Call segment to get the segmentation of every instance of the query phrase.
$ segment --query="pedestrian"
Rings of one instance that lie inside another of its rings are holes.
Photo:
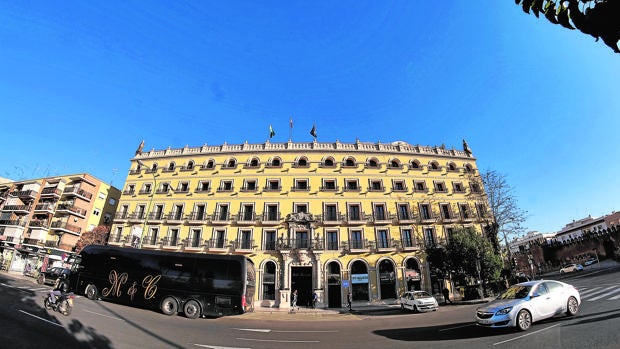
[[[315,309],[316,307],[316,306],[318,299],[318,295],[315,290],[315,292],[313,292],[312,299],[312,308]]]
[[[292,309],[294,310],[296,306],[297,308],[298,295],[298,291],[296,290],[293,291],[292,300]]]
[[[349,311],[353,310],[352,309],[352,296],[350,290],[347,295],[347,300]]]
[[[449,292],[448,288],[444,287],[442,291],[443,292],[444,300],[444,304],[447,305],[448,303],[453,304],[453,303],[449,298]]]

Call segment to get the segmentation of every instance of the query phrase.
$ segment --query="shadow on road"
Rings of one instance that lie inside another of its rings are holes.
[[[43,293],[21,288],[15,279],[0,274],[0,289],[2,302],[6,304],[3,311],[3,316],[0,322],[0,347],[12,343],[11,348],[90,348],[109,349],[113,348],[111,341],[107,337],[100,334],[94,329],[83,325],[79,320],[72,319],[69,324],[69,331],[64,330],[61,319],[66,319],[52,310],[48,311],[43,307]]]

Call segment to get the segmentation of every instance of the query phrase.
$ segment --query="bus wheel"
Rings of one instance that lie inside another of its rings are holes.
[[[98,290],[96,286],[92,284],[90,284],[86,287],[85,292],[85,293],[88,299],[92,300],[96,300],[98,297]]]
[[[162,300],[161,306],[161,310],[163,314],[171,316],[177,314],[178,310],[178,304],[177,300],[173,297],[167,297]]]
[[[184,314],[187,318],[191,319],[195,319],[199,317],[201,312],[200,310],[200,306],[198,302],[194,300],[190,300],[185,303],[185,304],[183,308]]]

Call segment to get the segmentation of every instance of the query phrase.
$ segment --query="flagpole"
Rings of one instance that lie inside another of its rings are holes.
[[[290,119],[290,126],[289,137],[289,141],[293,142],[292,141],[292,137],[293,121],[291,116]]]

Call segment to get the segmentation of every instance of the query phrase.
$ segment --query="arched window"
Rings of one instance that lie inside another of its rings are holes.
[[[330,157],[331,158],[326,158],[323,163],[325,167],[333,167],[335,166],[334,159]]]
[[[439,166],[437,162],[433,161],[430,164],[430,169],[433,170],[439,170]]]
[[[381,299],[391,299],[396,298],[396,274],[394,265],[391,261],[386,259],[387,260],[383,260],[379,263],[380,291]]]
[[[297,166],[301,167],[305,167],[308,166],[308,162],[306,158],[305,157],[301,157],[303,158],[298,159],[297,164]]]
[[[259,162],[257,158],[252,158],[250,161],[249,166],[252,167],[257,167],[259,166]]]
[[[192,170],[194,167],[194,161],[189,161],[187,165],[187,169],[190,170]]]
[[[371,168],[377,168],[378,166],[378,161],[375,159],[369,159],[367,163],[368,163],[368,167]]]
[[[232,158],[228,160],[226,167],[231,168],[237,167],[236,166],[236,159]]]
[[[168,166],[167,170],[172,171],[175,169],[175,164],[174,162],[170,162]]]
[[[410,163],[410,168],[413,169],[420,169],[420,165],[419,161],[415,160],[412,160]]]
[[[392,159],[390,162],[390,167],[393,168],[400,168],[400,163],[398,159]]]
[[[352,301],[370,301],[369,295],[368,278],[368,269],[365,263],[361,261],[355,261],[351,266],[351,277]]]
[[[451,161],[448,165],[448,171],[455,171],[457,170],[456,165],[452,162]]]
[[[158,168],[158,164],[156,163],[155,162],[152,166],[151,170],[152,172],[156,172]]]
[[[469,173],[473,172],[473,169],[471,165],[469,164],[467,164],[464,166],[465,172]]]
[[[348,167],[353,167],[357,164],[355,164],[355,159],[353,158],[347,158],[345,161],[345,166]]]
[[[281,165],[281,160],[278,158],[273,158],[271,162],[271,166],[276,167],[280,167]]]
[[[215,165],[214,160],[209,160],[206,165],[206,168],[210,169],[214,168]]]
[[[275,291],[276,271],[276,265],[273,261],[269,261],[264,264],[263,285],[263,291],[262,300],[275,300],[276,290]]]

